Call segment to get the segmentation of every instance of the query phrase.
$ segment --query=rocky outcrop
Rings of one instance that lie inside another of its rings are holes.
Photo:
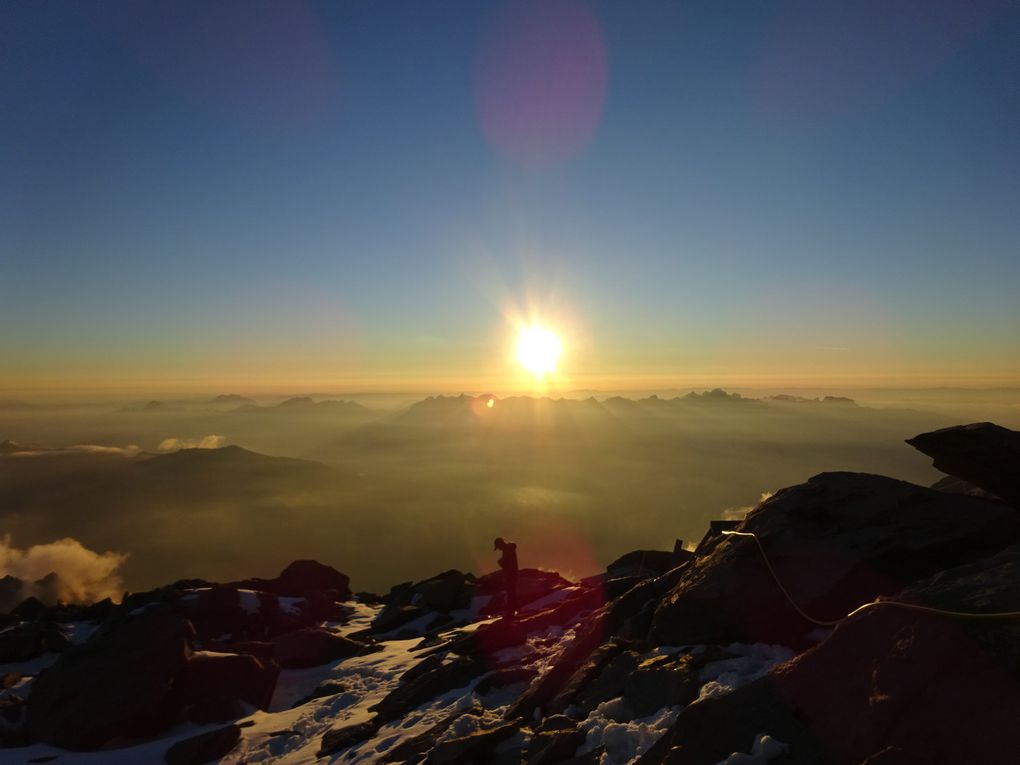
[[[934,468],[961,479],[998,497],[1020,509],[1020,433],[988,422],[946,428],[922,434],[907,440],[908,444],[934,459]]]
[[[767,676],[728,695],[687,707],[667,735],[640,761],[642,765],[718,762],[734,751],[749,751],[756,736],[765,732],[790,748],[783,761],[796,764],[884,762],[907,763],[1011,762],[1015,757],[1014,722],[1020,718],[1020,684],[1017,679],[1020,655],[1020,618],[968,619],[886,605],[869,608],[838,626],[826,640]],[[1014,546],[987,560],[941,572],[905,590],[898,600],[936,608],[975,613],[1020,612],[1020,547]]]
[[[1020,538],[1020,517],[1006,505],[967,496],[947,494],[880,476],[850,473],[824,473],[799,486],[781,490],[752,511],[736,529],[756,534],[774,569],[796,603],[810,615],[821,620],[834,620],[880,595],[891,595],[913,582],[943,568],[987,556]],[[652,626],[653,639],[665,644],[727,643],[733,641],[803,644],[803,636],[814,626],[795,611],[773,579],[753,538],[718,536],[687,566],[672,592],[657,606]]]

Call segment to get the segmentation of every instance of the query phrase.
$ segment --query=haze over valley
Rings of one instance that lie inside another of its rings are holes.
[[[494,528],[518,540],[526,564],[586,577],[628,549],[672,549],[676,538],[695,544],[712,518],[738,518],[766,494],[831,469],[880,473],[928,486],[941,476],[924,456],[902,443],[905,438],[976,415],[1016,427],[1020,419],[1012,391],[880,392],[881,406],[865,406],[846,396],[730,393],[717,389],[673,396],[564,398],[440,396],[391,407],[318,396],[248,398],[234,395],[93,403],[4,403],[0,465],[0,523],[16,550],[70,537],[94,552],[127,555],[114,573],[130,591],[157,586],[171,569],[180,578],[235,579],[253,573],[273,573],[294,558],[311,557],[343,567],[357,588],[376,591],[450,567],[484,574]],[[919,409],[889,401],[896,395],[909,402]]]

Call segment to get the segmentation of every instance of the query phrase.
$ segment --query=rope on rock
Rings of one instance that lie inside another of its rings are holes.
[[[1020,618],[1020,611],[977,613],[956,611],[891,600],[876,600],[859,606],[843,617],[833,620],[822,620],[814,618],[805,612],[794,599],[781,580],[773,567],[767,554],[757,535],[753,532],[722,530],[722,534],[728,536],[748,537],[754,540],[770,574],[785,598],[801,617],[816,625],[824,627],[834,627],[851,617],[869,608],[881,606],[898,608],[956,618],[969,619],[1009,619]]]

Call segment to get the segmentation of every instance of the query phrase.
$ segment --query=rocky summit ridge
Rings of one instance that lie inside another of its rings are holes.
[[[930,489],[867,473],[823,473],[765,499],[741,521],[714,522],[694,551],[629,551],[598,574],[574,583],[551,571],[521,570],[518,617],[504,619],[501,577],[451,571],[395,586],[386,594],[353,593],[347,575],[316,561],[295,561],[276,578],[220,583],[192,580],[89,605],[46,604],[31,597],[0,618],[0,758],[5,762],[222,763],[459,763],[644,765],[738,763],[885,765],[1016,762],[1013,726],[1020,717],[1020,608],[1020,434],[987,422],[921,434],[908,441],[949,475]]]

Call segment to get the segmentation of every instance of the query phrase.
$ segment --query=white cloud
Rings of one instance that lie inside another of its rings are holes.
[[[120,455],[130,457],[136,456],[141,450],[139,446],[135,445],[129,445],[125,447],[117,447],[88,444],[78,444],[69,448],[74,451],[96,454],[103,454]]]
[[[164,439],[158,446],[158,451],[163,452],[171,452],[183,449],[197,448],[204,449],[215,449],[223,447],[226,442],[225,437],[218,435],[211,434],[198,439],[190,439],[168,438]]]
[[[46,449],[29,447],[21,450],[12,452],[10,456],[20,458],[55,456],[84,453],[89,454],[121,456],[126,457],[133,457],[141,453],[141,448],[135,444],[124,447],[120,447],[91,444],[77,444],[72,446],[55,449]]]
[[[98,553],[87,548],[74,538],[64,538],[51,543],[36,545],[22,550],[11,545],[11,536],[7,534],[0,538],[0,575],[10,575],[25,581],[26,586],[22,596],[51,594],[66,602],[91,602],[108,597],[119,598],[123,592],[123,582],[117,572],[127,558],[127,554],[112,552]],[[55,572],[61,580],[55,592],[49,593],[36,592],[33,582]]]

